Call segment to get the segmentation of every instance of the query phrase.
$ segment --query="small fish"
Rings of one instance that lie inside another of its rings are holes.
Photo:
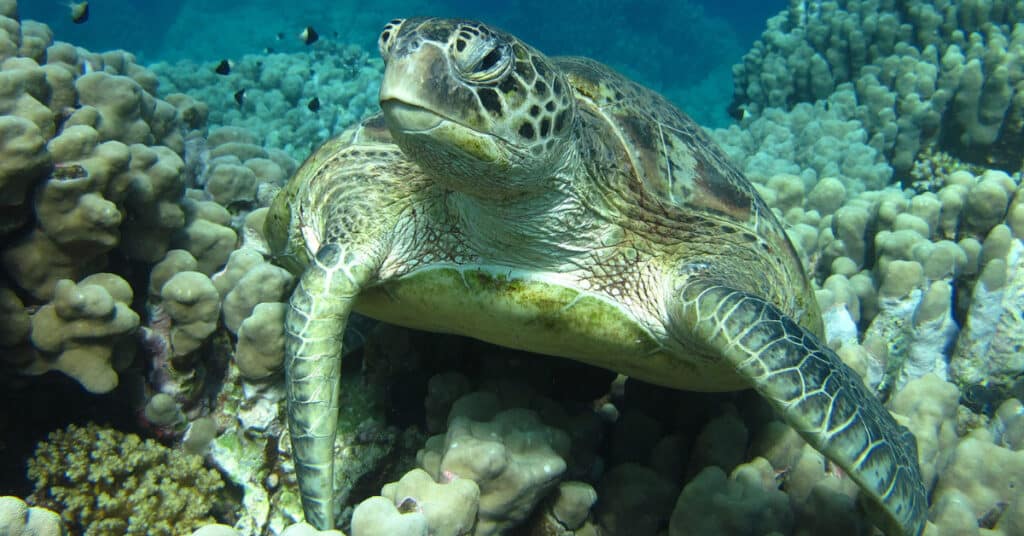
[[[216,74],[223,75],[228,75],[231,71],[233,64],[230,60],[224,59],[219,63],[214,70]]]
[[[314,98],[310,100],[307,104],[308,109],[313,112],[317,112],[320,108],[320,101],[318,97],[314,97]]]
[[[308,26],[299,34],[299,38],[307,45],[311,45],[319,39],[319,35],[312,26]]]
[[[239,106],[243,105],[245,97],[245,89],[240,89],[234,93],[234,99]]]
[[[271,54],[275,53],[275,49],[271,47],[265,47],[264,52],[266,54]]]
[[[87,22],[89,15],[89,4],[86,0],[81,2],[71,2],[66,5],[70,11],[70,16],[73,23],[80,24]]]
[[[276,39],[279,40],[283,40],[285,36],[286,35],[282,32],[278,32],[276,35]]]

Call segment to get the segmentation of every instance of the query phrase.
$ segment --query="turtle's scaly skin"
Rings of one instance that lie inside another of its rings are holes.
[[[820,340],[822,328],[812,289],[781,226],[752,188],[691,120],[656,94],[585,58],[548,58],[509,35],[476,22],[440,19],[392,20],[381,34],[380,47],[387,65],[380,95],[384,113],[321,148],[304,164],[275,201],[267,220],[266,234],[282,264],[302,273],[286,321],[286,375],[291,435],[306,519],[321,529],[334,527],[332,479],[342,333],[351,310],[407,327],[468,335],[511,347],[575,359],[669,387],[707,391],[755,388],[814,446],[843,468],[861,487],[872,517],[888,534],[920,534],[927,506],[913,436],[895,421],[855,375]]]

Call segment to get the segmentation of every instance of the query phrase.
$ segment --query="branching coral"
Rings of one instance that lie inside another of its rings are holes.
[[[156,442],[90,423],[84,426],[73,425],[50,434],[47,441],[39,444],[33,458],[28,461],[28,474],[36,486],[30,502],[61,512],[62,519],[74,533],[95,536],[116,534],[135,535],[186,535],[203,524],[213,522],[211,514],[215,506],[217,493],[224,485],[217,471],[204,469],[201,457],[169,449]]]

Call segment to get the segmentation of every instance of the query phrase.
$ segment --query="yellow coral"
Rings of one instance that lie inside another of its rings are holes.
[[[28,475],[36,485],[30,502],[61,512],[61,517],[73,533],[86,535],[122,534],[129,535],[186,535],[204,524],[216,522],[211,515],[224,484],[216,471],[204,468],[201,457],[170,449],[151,439],[143,440],[137,436],[90,423],[84,426],[70,425],[66,430],[57,430],[37,446],[34,457],[28,461]]]
[[[927,147],[918,154],[909,173],[913,181],[909,184],[916,192],[938,191],[946,184],[948,176],[957,171],[966,171],[978,176],[985,170],[979,166],[964,162],[946,152]]]

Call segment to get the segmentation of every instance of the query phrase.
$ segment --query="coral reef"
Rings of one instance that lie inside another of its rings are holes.
[[[904,3],[884,0],[810,2],[791,0],[789,9],[769,20],[767,31],[734,69],[735,92],[730,109],[737,118],[746,113],[760,114],[770,107],[788,109],[799,103],[825,99],[838,90],[856,92],[856,113],[868,133],[870,145],[888,157],[894,169],[903,172],[910,169],[922,149],[944,150],[966,161],[1013,171],[1021,167],[1024,148],[1024,94],[1020,90],[1024,28],[1018,23],[1024,16],[1024,7],[1014,2],[950,2],[942,0],[916,0]]]
[[[132,336],[139,324],[139,317],[130,307],[133,297],[132,289],[126,281],[115,274],[99,273],[88,276],[77,283],[64,279],[56,282],[52,301],[40,308],[31,318],[30,342],[39,352],[38,358],[22,370],[31,374],[40,374],[50,370],[58,370],[75,379],[91,393],[104,393],[113,390],[118,384],[117,370],[126,368],[133,361],[135,348]]]
[[[1019,382],[1012,377],[1022,369],[1018,353],[1021,291],[1018,287],[1021,203],[1020,176],[966,164],[949,155],[928,149],[915,162],[913,189],[886,188],[885,174],[872,181],[856,166],[834,166],[827,170],[835,176],[822,176],[813,160],[788,152],[806,145],[792,142],[809,129],[820,134],[806,140],[831,139],[827,148],[803,154],[860,154],[849,159],[860,164],[877,163],[880,153],[863,144],[866,128],[857,117],[857,95],[842,86],[815,104],[798,103],[790,112],[771,107],[742,119],[747,132],[737,127],[714,132],[734,159],[744,164],[766,201],[786,220],[792,241],[806,254],[808,268],[822,286],[818,296],[833,339],[861,341],[868,352],[860,352],[866,380],[884,391],[930,372],[954,380],[974,398],[1002,397],[991,392],[1010,393]],[[820,135],[835,118],[844,118],[854,141]]]
[[[154,441],[93,424],[82,426],[71,425],[67,429],[53,432],[46,442],[40,444],[29,464],[28,472],[35,485],[35,492],[29,500],[34,504],[43,505],[58,512],[68,527],[76,533],[88,535],[119,534],[158,535],[187,534],[198,526],[212,521],[211,513],[218,501],[217,494],[224,484],[217,472],[204,468],[200,457],[167,448]]]
[[[312,51],[241,56],[229,74],[223,77],[215,73],[213,66],[185,60],[174,63],[157,63],[152,68],[161,77],[162,91],[184,93],[210,106],[209,123],[211,127],[234,127],[230,130],[237,139],[251,143],[262,139],[266,146],[285,151],[292,159],[301,160],[320,144],[377,109],[377,90],[382,74],[382,62],[359,46],[327,41]],[[254,198],[255,174],[241,168],[239,162],[225,162],[220,171],[212,170],[207,187],[215,201],[227,206],[237,197]],[[209,142],[212,157],[217,157],[216,138],[211,136]],[[320,109],[313,112],[307,105],[314,98],[319,99]],[[261,151],[248,157],[268,158],[266,152]],[[293,165],[282,173],[290,175]]]
[[[793,517],[786,494],[777,488],[773,467],[763,458],[756,459],[737,468],[728,476],[720,467],[713,465],[707,467],[689,482],[679,495],[670,522],[669,535],[698,533],[709,534],[745,534],[762,531],[786,534],[793,532]],[[709,511],[720,515],[707,516]]]
[[[125,51],[94,53],[56,40],[44,24],[18,20],[14,4],[0,19],[8,43],[0,72],[4,80],[0,122],[4,122],[2,193],[3,215],[0,260],[4,270],[5,315],[14,322],[4,341],[3,369],[33,374],[57,369],[79,381],[87,390],[99,393],[111,391],[119,384],[118,372],[132,365],[136,350],[137,327],[146,320],[134,310],[136,277],[122,270],[129,263],[149,264],[162,258],[178,235],[191,224],[184,192],[190,179],[185,167],[184,132],[204,122],[205,108],[184,95],[169,96],[170,102],[155,97],[157,78]],[[27,317],[30,330],[23,329]]]
[[[54,431],[29,464],[37,489],[28,500],[0,497],[0,533],[59,534],[61,527],[84,534],[334,535],[302,523],[284,413],[280,374],[283,353],[282,320],[294,276],[271,262],[261,229],[268,203],[314,145],[374,110],[381,65],[361,47],[331,42],[236,60],[231,75],[217,76],[209,64],[186,61],[144,68],[126,51],[96,53],[56,40],[46,25],[17,19],[14,1],[0,0],[0,321],[0,383],[31,390],[38,374],[52,369],[72,378],[66,383],[122,400],[158,442],[90,424]],[[874,388],[917,439],[922,472],[932,497],[927,535],[975,533],[1010,536],[1024,532],[1022,361],[1024,293],[1024,190],[1019,173],[1021,104],[1019,2],[912,2],[899,11],[887,0],[791,3],[737,70],[736,108],[747,112],[737,126],[713,133],[784,221],[817,286],[830,344]],[[343,529],[352,534],[494,534],[511,531],[564,535],[717,533],[870,534],[872,527],[857,505],[857,487],[751,395],[674,393],[573,364],[379,324],[356,338],[343,375],[335,489]],[[624,66],[632,73],[673,69],[665,49]],[[651,39],[695,17],[678,12],[651,29]],[[374,8],[352,17],[372,28],[390,16]],[[625,32],[608,30],[601,39],[635,51]],[[618,12],[606,16],[602,27],[628,24]],[[700,43],[727,51],[724,38]],[[315,96],[323,103],[318,113],[305,106]],[[594,53],[585,42],[571,52]],[[238,492],[229,500],[224,481]],[[241,106],[231,96],[245,89]]]
[[[47,509],[38,507],[29,507],[21,498],[5,496],[0,498],[0,534],[7,536],[60,536],[64,533],[63,526],[59,515]]]
[[[415,469],[405,474],[398,482],[385,485],[381,492],[383,497],[387,499],[400,511],[411,508],[422,514],[429,533],[439,536],[455,536],[468,533],[475,525],[482,492],[476,481],[470,478],[454,478],[438,484],[427,472],[420,469]],[[360,510],[369,500],[360,504],[353,513],[353,534],[360,534],[357,519],[362,516]],[[366,515],[367,519],[371,520],[376,516]]]
[[[838,91],[815,103],[800,102],[788,111],[777,108],[767,108],[760,114],[747,114],[736,124],[724,129],[714,131],[714,137],[753,183],[764,183],[771,177],[781,174],[791,174],[800,177],[804,189],[809,193],[821,179],[838,178],[847,192],[854,193],[882,188],[892,179],[893,171],[882,152],[869,143],[869,133],[857,116],[856,96],[850,91]],[[797,199],[802,198],[803,192],[798,192]],[[835,195],[821,197],[835,199]]]
[[[499,534],[524,520],[547,492],[555,486],[565,470],[570,438],[561,430],[543,425],[535,412],[521,409],[498,411],[499,402],[493,394],[467,395],[456,402],[449,416],[448,433],[444,436],[435,436],[428,440],[425,449],[417,457],[434,480],[444,482],[460,479],[470,479],[478,485],[479,502],[475,535]],[[427,500],[413,496],[414,500]]]
[[[233,526],[244,534],[281,533],[285,528],[302,519],[289,442],[284,420],[283,388],[280,382],[249,383],[241,372],[243,364],[232,362],[216,396],[217,403],[209,415],[218,423],[218,430],[208,447],[208,457],[211,463],[242,491],[242,508]],[[344,502],[362,478],[376,471],[379,464],[393,456],[398,438],[398,432],[385,423],[381,413],[383,409],[374,388],[366,388],[359,374],[344,378],[341,403],[344,409],[339,421],[339,434],[335,446],[338,456],[335,463],[342,469],[336,473],[335,488]]]
[[[199,469],[203,460],[183,452],[210,453],[215,438],[234,430],[218,411],[217,398],[238,330],[245,335],[241,356],[251,377],[266,378],[278,370],[283,350],[268,343],[280,318],[266,312],[279,309],[292,278],[256,252],[257,261],[222,275],[242,236],[248,245],[259,245],[250,216],[268,202],[297,164],[281,151],[263,149],[249,132],[207,129],[208,106],[183,94],[165,93],[165,99],[156,97],[158,77],[123,50],[98,54],[55,40],[44,24],[17,20],[16,5],[5,3],[0,13],[5,47],[0,77],[6,80],[0,105],[4,154],[0,186],[3,281],[0,299],[3,328],[0,338],[4,384],[26,388],[15,376],[58,370],[92,393],[112,393],[135,410],[139,423],[175,449],[87,426],[58,433],[41,446],[30,471],[41,487],[33,499],[57,510],[76,533],[184,533],[212,519],[210,494],[221,485],[218,474]],[[55,460],[73,453],[84,457],[75,470],[58,471]],[[120,461],[129,473],[98,463],[85,467],[89,455]],[[232,519],[235,507],[218,504],[217,519]],[[159,499],[159,494],[176,494],[175,501]]]

